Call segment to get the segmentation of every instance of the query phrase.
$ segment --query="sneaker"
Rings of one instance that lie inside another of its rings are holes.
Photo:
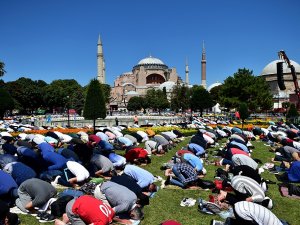
[[[39,220],[40,223],[53,222],[54,222],[56,218],[52,215],[47,213],[45,213]]]
[[[38,212],[36,216],[37,219],[39,219],[45,216],[45,214],[48,214],[45,212]]]
[[[190,207],[195,205],[196,201],[195,199],[189,198],[185,198],[181,201],[180,205],[183,207],[187,206]]]
[[[170,183],[170,181],[171,177],[169,175],[165,182],[165,185],[169,185]]]
[[[24,212],[21,210],[16,206],[15,206],[11,208],[10,207],[10,212],[13,213],[17,214],[28,215],[28,213],[26,212]]]
[[[213,220],[211,221],[211,225],[224,225],[225,223],[221,221]]]

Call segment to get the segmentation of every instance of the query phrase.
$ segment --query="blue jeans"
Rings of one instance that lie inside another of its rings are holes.
[[[174,167],[173,165],[172,171],[176,177],[177,178],[171,178],[170,181],[171,184],[184,188],[185,186],[186,185],[182,182],[185,180],[185,177],[181,174],[177,168],[176,164]]]

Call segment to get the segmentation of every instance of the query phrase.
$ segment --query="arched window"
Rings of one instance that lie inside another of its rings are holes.
[[[160,84],[165,82],[165,81],[164,77],[158,74],[152,74],[148,76],[147,76],[146,80],[146,84]]]

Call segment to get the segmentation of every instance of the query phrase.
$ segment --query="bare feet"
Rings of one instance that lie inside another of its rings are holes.
[[[58,219],[55,219],[54,225],[65,225],[67,224],[62,221]]]

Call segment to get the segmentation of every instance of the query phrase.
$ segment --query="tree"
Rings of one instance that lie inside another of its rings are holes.
[[[295,104],[291,104],[287,114],[286,117],[286,118],[290,120],[294,119],[294,118],[299,116],[299,114],[296,108]]]
[[[264,109],[264,110],[271,109],[273,105],[272,100],[272,96],[269,85],[266,82],[262,77],[257,77],[253,75],[253,71],[243,68],[238,70],[234,75],[229,77],[225,79],[224,83],[221,87],[220,93],[219,98],[220,96],[220,104],[225,107],[229,109],[236,108],[243,102],[247,102],[250,110],[254,111]]]
[[[242,121],[242,129],[243,131],[244,122],[249,116],[249,114],[248,107],[246,103],[241,103],[238,109],[239,114]]]
[[[105,103],[109,103],[110,99],[111,89],[110,85],[106,84],[103,84],[101,83],[102,88],[104,93],[104,97]]]
[[[175,111],[175,112],[179,112],[180,108],[183,112],[184,111],[190,108],[190,91],[188,87],[184,85],[175,85],[173,89],[171,95],[171,109]]]
[[[14,101],[12,97],[10,95],[8,91],[3,88],[0,88],[0,118],[3,119],[4,115],[7,110],[12,110],[14,107]]]
[[[11,96],[14,100],[16,104],[17,109],[22,113],[31,113],[36,110],[40,107],[44,105],[44,99],[43,99],[45,87],[48,85],[43,81],[39,80],[40,81],[34,81],[28,78],[22,77],[15,81],[9,82],[8,81],[5,85],[6,90],[10,93]]]
[[[92,79],[89,84],[85,101],[83,115],[86,119],[93,120],[93,124],[94,132],[97,130],[95,128],[96,124],[96,119],[100,118],[104,119],[106,116],[106,107],[104,97],[104,92],[102,88],[102,87],[97,79]]]
[[[148,107],[154,109],[154,110],[158,110],[160,114],[160,111],[165,109],[169,107],[169,103],[167,97],[162,90],[159,90],[151,89],[149,90],[148,90],[145,97],[147,104]]]
[[[6,74],[5,68],[4,70],[5,65],[1,60],[0,63],[0,77],[4,76],[5,72]]]
[[[61,109],[65,109],[67,105],[71,108],[76,110],[76,111],[80,113],[82,111],[84,103],[84,98],[83,89],[81,85],[79,85],[77,81],[73,79],[66,79],[62,80],[60,79],[58,80],[54,80],[46,89],[45,95],[44,96],[45,100],[48,104],[48,106],[51,110],[55,109],[59,109],[61,112]],[[69,96],[69,98],[66,97]]]
[[[213,101],[209,92],[201,86],[194,85],[192,89],[191,100],[191,109],[194,111],[198,110],[200,111],[200,115],[202,118],[203,112],[205,109],[213,107],[215,104],[215,102]]]
[[[127,110],[131,111],[135,111],[140,110],[143,108],[143,103],[145,100],[144,98],[136,96],[134,96],[130,98],[127,105]]]
[[[219,85],[214,87],[210,90],[210,94],[212,98],[214,101],[219,103],[220,101],[221,93],[222,85]]]

